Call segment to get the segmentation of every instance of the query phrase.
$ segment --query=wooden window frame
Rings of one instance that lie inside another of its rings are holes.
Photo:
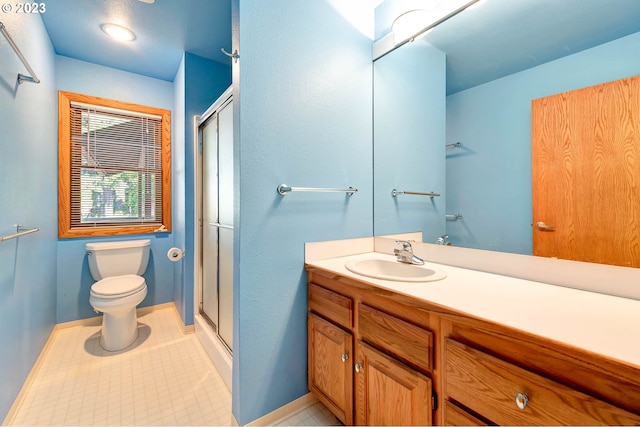
[[[58,116],[58,230],[59,238],[74,238],[154,233],[158,231],[171,232],[171,210],[171,134],[170,111],[162,109],[119,101],[62,91],[59,91]],[[162,224],[165,229],[159,230],[158,224],[149,224],[100,227],[80,228],[72,228],[71,221],[71,134],[70,111],[72,102],[89,104],[97,106],[158,116],[162,117],[161,134],[162,180]]]

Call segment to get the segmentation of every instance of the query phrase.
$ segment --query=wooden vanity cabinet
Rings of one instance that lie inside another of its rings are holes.
[[[409,308],[373,292],[367,292],[355,286],[348,286],[326,276],[310,273],[308,290],[309,298],[308,328],[309,334],[309,388],[345,425],[432,425],[434,416],[432,405],[432,380],[428,374],[432,371],[434,353],[433,348],[434,336],[431,331],[406,319]]]
[[[344,424],[374,425],[640,425],[640,368],[556,341],[472,316],[467,314],[320,269],[310,268],[309,273],[309,387]],[[345,353],[349,362],[342,363]]]

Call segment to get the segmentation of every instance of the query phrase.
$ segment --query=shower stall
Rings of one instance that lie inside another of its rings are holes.
[[[227,385],[231,390],[231,363],[233,324],[233,284],[234,190],[233,186],[234,170],[233,147],[233,102],[230,87],[203,115],[195,117],[196,137],[196,220],[195,305],[195,327],[197,335]]]

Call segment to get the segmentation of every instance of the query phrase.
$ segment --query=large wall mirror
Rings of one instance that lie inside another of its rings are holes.
[[[374,234],[379,235],[422,230],[425,242],[434,243],[441,236],[448,236],[447,241],[456,246],[532,255],[532,100],[640,74],[640,0],[484,0],[439,24],[420,38],[391,50],[374,61]],[[393,188],[401,191],[432,192],[441,196],[390,195]]]

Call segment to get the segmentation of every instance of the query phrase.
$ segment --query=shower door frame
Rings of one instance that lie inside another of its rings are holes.
[[[214,324],[212,319],[208,319],[208,316],[202,316],[203,282],[203,229],[204,225],[203,210],[203,170],[204,172],[202,141],[200,135],[200,127],[232,101],[232,87],[229,87],[203,114],[194,116],[193,124],[194,132],[194,163],[195,167],[194,180],[194,200],[195,204],[194,215],[194,252],[195,256],[194,265],[194,314],[201,317],[206,320],[217,340],[220,345],[231,355],[232,351],[231,349],[219,334],[219,325]],[[218,291],[218,303],[219,301],[219,289]]]

